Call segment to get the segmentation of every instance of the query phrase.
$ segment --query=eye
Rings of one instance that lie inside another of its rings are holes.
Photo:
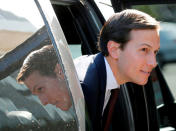
[[[44,88],[45,87],[37,87],[36,89],[36,93],[40,93],[43,92]]]
[[[159,50],[158,50],[154,52],[156,56],[158,54]]]
[[[142,48],[141,51],[147,53],[149,51],[148,48]]]

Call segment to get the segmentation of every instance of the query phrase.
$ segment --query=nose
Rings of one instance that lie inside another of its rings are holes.
[[[155,68],[157,66],[156,55],[154,54],[150,56],[148,60],[148,65],[153,68]]]
[[[49,103],[47,97],[43,95],[40,95],[38,96],[40,100],[43,105],[47,105]]]

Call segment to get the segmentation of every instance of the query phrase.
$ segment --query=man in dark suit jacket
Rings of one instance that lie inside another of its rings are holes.
[[[93,55],[85,56],[78,58],[74,61],[77,69],[79,79],[81,83],[89,115],[93,126],[93,130],[97,131],[101,130],[105,130],[106,120],[109,117],[104,117],[104,112],[107,107],[109,101],[111,96],[111,89],[121,88],[119,86],[127,82],[132,82],[141,85],[145,85],[152,70],[157,65],[156,60],[156,54],[158,51],[160,46],[159,37],[159,23],[153,18],[147,14],[136,10],[129,9],[123,11],[119,13],[115,13],[104,25],[100,32],[98,43],[99,48],[101,52],[97,54]],[[110,118],[112,119],[111,124],[116,119]],[[116,117],[116,114],[113,114],[113,117]],[[113,130],[113,128],[110,129]]]

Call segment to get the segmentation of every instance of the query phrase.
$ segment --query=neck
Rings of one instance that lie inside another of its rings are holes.
[[[126,83],[125,79],[123,79],[123,76],[119,71],[117,64],[117,60],[112,58],[111,56],[107,56],[105,57],[108,63],[109,64],[114,76],[116,80],[119,85]]]

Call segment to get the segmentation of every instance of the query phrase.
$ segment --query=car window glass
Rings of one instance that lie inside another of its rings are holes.
[[[63,70],[63,66],[62,62],[58,59],[54,48],[53,55],[56,54],[56,59],[57,66],[50,67],[49,65],[54,57],[47,61],[46,62],[44,57],[39,53],[38,58],[33,64],[24,68],[23,73],[28,67],[30,70],[30,66],[36,70],[33,71],[29,70],[29,74],[20,83],[16,80],[25,60],[26,62],[32,58],[36,52],[43,52],[40,50],[49,45],[50,45],[51,47],[52,43],[48,35],[47,30],[45,26],[38,10],[33,0],[23,1],[25,0],[15,0],[13,1],[8,0],[0,2],[0,38],[1,42],[0,53],[1,54],[0,61],[0,130],[24,130],[29,131],[34,130],[47,130],[45,131],[54,130],[77,131],[77,117],[75,111],[71,93],[68,87],[67,83],[68,83]],[[45,63],[40,64],[40,59],[42,62],[42,58]],[[33,55],[26,57],[32,52]],[[38,71],[39,70],[43,70],[43,73]],[[53,75],[50,70],[54,71]],[[47,70],[49,70],[47,74]]]
[[[82,52],[81,54],[81,42],[82,42],[78,32],[77,27],[75,23],[74,16],[73,18],[72,11],[68,8],[70,7],[62,5],[54,4],[53,3],[53,7],[58,19],[60,23],[64,33],[65,33],[65,36],[67,41],[73,58],[75,58],[81,56]]]
[[[83,54],[90,54],[90,45],[93,44],[91,36],[92,37],[94,33],[94,32],[98,35],[99,32],[102,25],[101,25],[100,21],[97,16],[92,7],[87,2],[86,9],[79,1],[77,5],[64,5],[58,4],[56,3],[52,5],[53,7],[57,17],[60,23],[64,33],[70,49],[71,53],[73,59],[82,55]],[[92,24],[91,25],[91,26],[88,25]],[[88,32],[90,31],[91,33]],[[92,29],[91,27],[92,25]]]
[[[21,43],[28,38],[41,27],[44,25],[44,24],[39,13],[36,9],[37,9],[34,2],[28,1],[17,0],[13,1],[7,0],[5,1],[1,1],[0,10],[0,23],[1,21],[0,28],[0,43],[1,41],[0,55],[4,55],[7,52],[13,49],[19,44]],[[30,6],[34,6],[34,10],[31,10]],[[23,5],[24,5],[25,4],[29,6],[20,6]],[[16,3],[22,3],[20,4],[22,5],[18,4]],[[10,2],[11,4],[8,3]],[[18,6],[13,6],[16,5]]]
[[[165,78],[172,93],[175,99],[176,97],[176,82],[175,80],[176,68],[176,28],[176,4],[163,4],[159,5],[139,5],[131,7],[145,12],[151,15],[157,19],[160,23],[161,28],[160,33],[160,50],[158,54],[157,55],[157,60],[160,67]]]
[[[153,87],[155,98],[156,105],[157,107],[163,105],[164,103],[163,97],[161,89],[161,84],[159,83],[159,79],[155,71],[152,71],[151,75],[151,79]]]
[[[154,94],[156,106],[157,115],[158,123],[161,131],[162,130],[176,130],[172,127],[175,127],[175,104],[174,100],[175,101],[172,96],[172,94],[170,94],[168,88],[167,83],[164,82],[162,76],[161,72],[159,72],[159,68],[157,66],[156,70],[153,70],[151,74],[152,87],[153,87]]]

